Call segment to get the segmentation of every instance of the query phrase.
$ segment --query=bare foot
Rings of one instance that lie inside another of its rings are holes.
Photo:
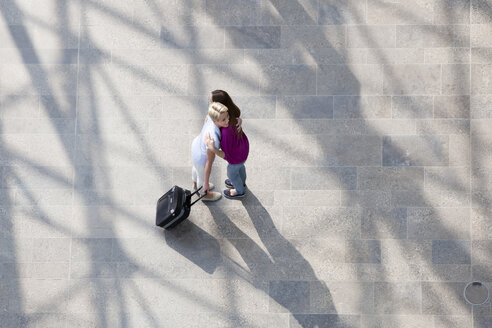
[[[237,195],[237,191],[234,189],[230,189],[230,193],[232,197],[233,196]]]

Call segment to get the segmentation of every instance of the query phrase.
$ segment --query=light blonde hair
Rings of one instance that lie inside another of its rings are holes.
[[[211,119],[215,121],[219,121],[220,117],[220,116],[222,113],[226,113],[228,110],[228,108],[224,105],[218,102],[211,102],[208,109],[208,114]]]

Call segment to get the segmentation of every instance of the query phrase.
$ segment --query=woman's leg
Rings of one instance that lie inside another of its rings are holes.
[[[231,181],[234,187],[234,191],[239,195],[244,194],[244,182],[241,178],[240,173],[241,165],[243,164],[228,164],[227,169],[227,173],[228,177]]]
[[[193,189],[196,190],[198,188],[197,185],[198,174],[196,169],[195,168],[194,164],[192,167],[192,173]]]
[[[239,172],[241,178],[243,182],[243,186],[244,185],[246,184],[246,180],[247,174],[246,176],[246,171],[244,163],[244,161],[241,165]]]
[[[196,173],[197,181],[197,189],[203,186],[205,171],[205,167],[201,165],[194,164],[193,166]]]

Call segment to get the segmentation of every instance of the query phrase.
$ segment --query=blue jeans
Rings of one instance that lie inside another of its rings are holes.
[[[227,169],[227,175],[228,177],[231,181],[234,187],[234,188],[239,195],[244,194],[245,190],[244,186],[246,181],[246,172],[244,164],[245,162],[238,164],[228,164]]]

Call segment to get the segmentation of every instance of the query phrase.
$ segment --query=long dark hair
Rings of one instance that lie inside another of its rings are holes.
[[[237,120],[240,116],[241,112],[237,105],[233,102],[231,98],[227,92],[222,90],[215,90],[211,92],[211,98],[212,102],[218,102],[224,105],[228,108],[229,118],[229,127],[236,129]],[[242,128],[238,134],[241,138],[242,134]]]

